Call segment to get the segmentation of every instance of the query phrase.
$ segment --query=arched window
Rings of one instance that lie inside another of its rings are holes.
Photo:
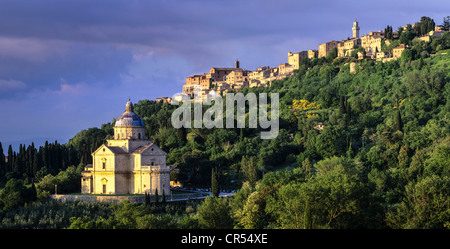
[[[106,158],[102,158],[102,169],[106,169]]]

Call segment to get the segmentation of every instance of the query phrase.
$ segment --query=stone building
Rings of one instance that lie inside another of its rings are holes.
[[[233,84],[235,83],[227,81],[227,76],[231,76],[233,80],[234,79],[238,79],[237,83],[242,83],[238,80],[246,76],[248,81],[248,75],[251,71],[240,68],[239,61],[236,59],[234,68],[227,68],[211,67],[209,73],[205,73],[200,75],[193,75],[186,78],[186,82],[183,86],[183,93],[187,94],[193,97],[194,89],[195,86],[200,86],[202,90],[207,90],[212,88],[222,83]],[[235,75],[229,75],[233,72],[235,72]]]
[[[250,73],[249,74],[249,80],[252,81],[252,80],[261,81],[265,78],[269,77],[271,72],[270,67],[268,66],[262,66],[264,67],[259,67],[255,70]]]
[[[163,193],[170,194],[170,169],[166,164],[166,153],[155,144],[150,139],[146,139],[144,122],[134,111],[133,104],[129,100],[126,104],[126,110],[116,121],[114,128],[114,139],[107,140],[107,143],[102,145],[92,153],[93,160],[93,164],[87,165],[82,173],[81,185],[83,194],[133,194],[154,193],[157,188],[159,194]]]
[[[236,70],[241,70],[240,68],[240,64],[238,60],[236,60],[235,63],[235,67],[233,68],[224,68],[212,67],[210,70],[209,74],[211,75],[211,79],[214,81],[224,81],[227,79],[224,77],[230,73]]]
[[[241,69],[240,70],[236,69],[237,70],[234,70],[225,76],[225,82],[231,86],[232,86],[236,84],[242,84],[249,81],[249,76],[251,72],[252,71]]]
[[[386,58],[389,58],[390,56],[389,52],[385,51],[379,51],[381,52],[376,52],[375,57],[377,61],[381,61]]]
[[[440,30],[440,31],[433,30],[431,31],[425,35],[421,37],[415,38],[416,39],[427,42],[430,42],[431,41],[431,37],[433,37],[440,38],[445,31]]]
[[[201,86],[202,89],[209,89],[210,85],[213,81],[212,76],[209,72],[208,74],[204,73],[206,74],[197,75],[193,75],[186,78],[186,84],[183,85],[183,93],[190,94],[188,95],[193,95],[194,88],[192,87],[197,86]]]
[[[365,50],[367,52],[375,53],[381,51],[382,49],[382,42],[384,39],[384,32],[378,31],[376,32],[371,32],[367,35],[361,37],[361,45]]]
[[[308,58],[308,51],[302,51],[296,53],[288,52],[288,64],[292,65],[294,68],[295,69],[299,69],[301,63],[303,59]]]
[[[186,84],[189,85],[200,85],[203,87],[209,87],[210,80],[211,76],[210,74],[203,74],[201,75],[193,75],[186,78]]]
[[[172,98],[170,97],[159,97],[161,98],[157,98],[154,100],[158,103],[168,103],[170,104],[172,100]]]
[[[393,58],[400,58],[403,52],[406,48],[405,44],[401,44],[401,45],[396,47],[392,49],[392,52]]]
[[[284,64],[280,64],[278,68],[278,75],[281,76],[285,76],[293,73],[294,69],[294,66],[293,66],[288,63],[282,63]]]
[[[317,58],[318,52],[318,50],[308,50],[308,59],[310,59]]]
[[[339,42],[334,40],[332,40],[332,41],[324,43],[319,45],[318,56],[318,58],[320,58],[324,57],[335,48],[337,48]]]
[[[357,38],[353,38],[345,40],[344,40],[338,43],[338,55],[339,57],[350,56],[353,50],[353,49],[357,48],[361,46],[361,39]]]

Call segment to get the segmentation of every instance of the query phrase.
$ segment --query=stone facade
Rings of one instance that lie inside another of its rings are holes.
[[[244,82],[249,81],[249,75],[251,71],[240,68],[240,63],[236,59],[234,68],[226,68],[212,67],[209,72],[199,75],[193,75],[186,78],[186,82],[183,86],[183,93],[187,94],[193,97],[195,87],[199,86],[201,90],[201,95],[204,96],[211,90],[221,84],[226,83],[230,88],[225,90],[231,90],[235,84],[239,85],[243,85],[248,84]]]
[[[292,65],[294,68],[295,69],[299,69],[299,67],[303,59],[308,58],[308,51],[302,51],[296,53],[288,52],[288,64]]]
[[[383,51],[379,51],[381,52],[377,52],[375,56],[376,56],[376,60],[379,61],[381,61],[386,58],[389,58],[389,52]]]
[[[361,39],[361,45],[365,50],[367,52],[375,53],[381,51],[382,40],[384,40],[384,32],[370,32],[369,35],[362,36]]]
[[[214,77],[215,76],[210,73],[206,73],[208,74],[197,75],[193,75],[186,78],[186,82],[185,87],[187,89],[183,89],[183,92],[189,94],[190,94],[193,89],[192,86],[197,85],[201,86],[203,90],[204,89],[208,89],[209,88],[211,83],[214,79],[213,80]]]
[[[393,54],[393,58],[400,58],[403,52],[406,48],[404,44],[401,44],[401,45],[392,49]]]
[[[284,64],[280,64],[278,68],[278,74],[279,76],[292,74],[294,69],[294,66],[293,66],[288,63],[282,63]]]
[[[237,84],[242,84],[249,81],[249,76],[251,72],[252,71],[241,69],[239,70],[234,70],[225,76],[226,82],[228,85],[233,86]]]
[[[239,63],[237,60],[235,63],[235,67],[233,68],[224,68],[212,67],[210,70],[209,74],[211,75],[211,79],[214,81],[225,81],[228,74],[236,70],[239,70]]]
[[[332,40],[332,41],[324,43],[319,45],[318,58],[320,58],[324,57],[335,48],[337,48],[339,42],[334,40]]]
[[[117,120],[114,129],[114,139],[109,140],[92,153],[93,161],[93,165],[87,165],[82,173],[82,193],[91,194],[133,194],[154,193],[157,188],[160,194],[164,190],[165,193],[170,193],[170,169],[166,164],[166,153],[150,140],[146,140],[144,124],[138,115],[133,112],[133,104],[129,101],[127,104],[125,113],[120,116]]]
[[[353,49],[357,48],[361,46],[361,39],[357,38],[351,38],[353,39],[344,40],[338,43],[338,56],[341,57],[350,56]]]
[[[268,66],[264,66],[258,68],[254,71],[250,73],[249,74],[249,80],[252,81],[257,81],[261,82],[265,78],[269,77],[271,72],[270,68]]]
[[[51,199],[61,201],[73,201],[94,202],[111,203],[118,204],[126,200],[132,203],[144,203],[144,195],[65,195],[55,194],[50,196]],[[188,193],[184,194],[179,194],[173,195],[169,194],[165,194],[165,201],[174,201],[194,199],[202,199],[209,195],[201,193]],[[162,197],[162,193],[158,193],[158,200],[161,201]],[[154,203],[155,196],[150,196],[150,201]]]
[[[308,59],[310,59],[317,58],[318,52],[318,50],[308,50]]]

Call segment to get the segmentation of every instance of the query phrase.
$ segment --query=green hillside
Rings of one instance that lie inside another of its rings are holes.
[[[141,99],[135,106],[135,111],[144,121],[149,135],[167,154],[167,164],[177,166],[181,172],[171,174],[172,180],[180,180],[187,186],[210,188],[211,174],[214,167],[220,187],[227,189],[239,189],[232,199],[209,198],[197,209],[171,218],[163,216],[181,227],[228,228],[450,228],[450,36],[448,31],[444,36],[429,43],[413,41],[411,49],[405,51],[399,60],[384,63],[367,60],[322,58],[305,61],[292,77],[272,82],[268,88],[243,88],[242,93],[280,93],[280,131],[277,138],[265,141],[259,137],[260,129],[174,129],[169,121],[176,106]],[[90,153],[112,135],[112,124],[108,123],[99,128],[92,128],[79,133],[66,145],[60,154],[64,163],[57,177],[63,186],[74,179],[75,167],[67,167],[71,164],[78,167],[78,171],[91,160]],[[38,195],[43,191],[51,192],[51,179],[44,177],[45,173],[58,173],[53,164],[42,159],[47,166],[46,172],[39,165],[27,175],[28,171],[3,177],[1,181],[18,178],[26,180],[35,174]],[[76,148],[77,160],[64,160],[66,151],[71,155]],[[8,192],[3,191],[0,197],[3,201],[2,208],[11,207],[4,201]],[[356,73],[350,73],[350,63],[356,63]],[[80,218],[73,225],[82,227],[85,220]],[[109,224],[116,224],[121,220],[108,220]],[[96,222],[105,226],[100,217]],[[127,205],[121,208],[139,208]]]

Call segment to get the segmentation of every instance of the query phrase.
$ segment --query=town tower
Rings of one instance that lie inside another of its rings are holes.
[[[353,23],[352,32],[353,30],[353,38],[359,38],[359,33],[360,27],[358,25],[358,21],[355,20]]]

